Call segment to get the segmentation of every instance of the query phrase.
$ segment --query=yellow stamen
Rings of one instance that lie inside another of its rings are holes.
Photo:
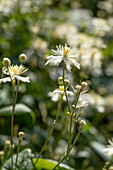
[[[59,86],[59,90],[64,91],[64,86],[62,85],[63,86]]]
[[[68,53],[70,49],[71,48],[65,47],[63,49],[63,56],[66,58],[68,55]]]

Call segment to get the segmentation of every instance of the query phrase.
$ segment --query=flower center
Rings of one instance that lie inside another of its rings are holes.
[[[66,58],[67,58],[69,50],[71,49],[67,47],[64,47],[63,50],[63,57]]]
[[[13,75],[18,75],[19,73],[19,66],[15,65],[16,66],[12,66],[11,69],[11,71],[15,74]]]
[[[63,86],[59,86],[59,90],[62,91],[64,91],[64,86],[62,85]]]

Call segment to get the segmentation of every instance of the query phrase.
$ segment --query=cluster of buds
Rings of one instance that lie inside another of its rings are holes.
[[[86,82],[82,82],[81,85],[77,85],[76,88],[76,93],[80,93],[84,91],[84,89],[87,85],[87,83]]]
[[[11,62],[9,58],[4,58],[2,62],[5,68],[9,68],[11,64]],[[27,56],[24,54],[20,54],[19,56],[19,60],[22,64],[23,63],[27,60]]]
[[[80,123],[80,128],[79,126],[80,131],[82,131],[84,127],[86,124],[87,123],[83,120],[81,120]]]
[[[65,79],[64,80],[64,84],[66,88],[68,88],[70,83],[69,80]],[[59,85],[63,85],[63,79],[61,75],[58,79],[58,83]]]
[[[23,140],[24,132],[19,132],[18,136],[19,135],[18,141],[19,139],[19,142],[22,142]]]

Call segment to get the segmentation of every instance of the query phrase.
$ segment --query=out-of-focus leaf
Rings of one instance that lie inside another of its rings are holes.
[[[17,170],[26,170],[24,169],[28,170],[31,170],[33,168],[32,159],[34,156],[31,152],[31,149],[27,148],[28,149],[25,149],[21,152],[19,153],[18,158],[17,166]],[[3,165],[2,170],[11,170],[11,158]],[[13,158],[13,165],[14,163],[13,169],[15,169],[16,157],[16,155],[14,155]]]
[[[110,160],[110,156],[108,156],[108,154],[104,152],[104,150],[105,146],[100,143],[96,141],[92,141],[91,143],[91,147],[102,157],[105,161],[109,161]]]
[[[52,170],[58,162],[52,160],[48,160],[40,158],[37,164],[36,165],[36,170]],[[56,170],[74,170],[74,169],[62,163],[61,163],[59,167],[56,168]],[[34,164],[36,160],[37,159],[33,159]]]
[[[32,122],[34,125],[35,121],[35,115],[33,111],[27,106],[23,104],[16,104],[15,111],[15,113],[14,114],[19,116],[23,115],[28,114],[30,115],[32,119]],[[12,114],[12,105],[8,106],[7,106],[0,109],[0,115],[9,116],[13,115]]]

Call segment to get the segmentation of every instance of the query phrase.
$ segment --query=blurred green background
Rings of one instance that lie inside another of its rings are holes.
[[[82,112],[82,117],[86,120],[87,124],[78,141],[76,146],[70,154],[69,159],[64,162],[77,170],[98,170],[103,168],[105,161],[109,161],[109,157],[103,153],[103,149],[106,145],[108,139],[112,137],[113,133],[113,0],[107,0],[103,1],[95,0],[61,0],[63,1],[55,0],[0,0],[0,74],[3,78],[2,67],[3,67],[2,60],[5,57],[9,57],[13,64],[20,64],[18,57],[21,53],[25,53],[27,55],[28,59],[25,65],[29,70],[26,74],[30,77],[30,84],[21,83],[19,88],[18,103],[24,104],[29,108],[25,108],[17,115],[15,115],[14,132],[15,137],[14,142],[16,147],[18,142],[17,135],[20,130],[25,132],[25,137],[21,148],[30,147],[37,156],[50,130],[56,114],[57,104],[57,99],[51,96],[51,92],[57,88],[58,88],[57,80],[60,75],[62,75],[62,64],[59,67],[45,66],[46,57],[51,54],[52,54],[51,49],[55,49],[57,45],[66,43],[70,46],[77,48],[80,53],[79,62],[81,65],[81,69],[77,70],[74,66],[71,73],[65,73],[74,87],[82,81],[87,81],[88,85],[87,100],[89,104]],[[66,102],[63,102],[63,110],[60,114],[59,121],[55,129],[43,154],[43,157],[58,160],[64,155],[67,142],[69,119],[67,112]],[[12,92],[10,83],[1,84],[0,88],[0,147],[2,150],[6,139],[10,139],[10,124],[11,118],[9,114],[1,111],[3,107],[8,106],[12,104]],[[36,122],[34,124],[33,120],[36,118]]]

